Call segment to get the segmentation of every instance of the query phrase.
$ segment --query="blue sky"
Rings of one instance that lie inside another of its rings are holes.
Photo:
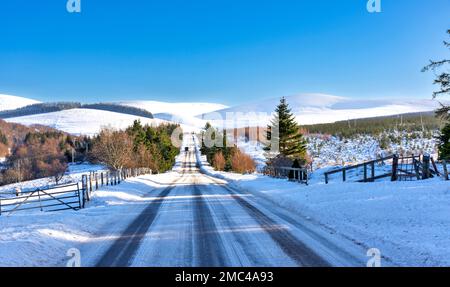
[[[70,14],[66,12],[66,0],[42,1],[16,0],[1,0],[0,5],[0,93],[30,97],[45,101],[72,100],[91,102],[131,99],[145,99],[169,101],[199,101],[218,102],[231,105],[265,98],[315,92],[358,98],[431,97],[433,75],[419,72],[429,59],[443,57],[448,51],[441,45],[450,26],[450,0],[381,0],[383,13],[369,14],[366,9],[366,0],[299,0],[295,1],[195,0],[136,0],[130,1],[82,0],[82,14]]]

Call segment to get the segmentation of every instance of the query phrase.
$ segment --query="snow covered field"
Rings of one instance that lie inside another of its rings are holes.
[[[409,113],[431,111],[439,107],[439,103],[435,100],[419,99],[389,99],[373,100],[371,99],[363,100],[316,93],[314,94],[302,94],[285,97],[298,121],[301,125],[324,123],[329,123],[354,119],[394,115],[405,113]],[[263,99],[257,102],[250,103],[215,111],[214,114],[220,114],[224,120],[227,113],[232,113],[236,114],[241,113],[245,115],[262,113],[266,116],[258,116],[256,121],[249,125],[252,126],[258,125],[263,126],[268,124],[272,114],[280,99],[278,98],[271,98],[269,99]],[[236,122],[237,127],[243,127],[249,123],[244,122]],[[223,126],[222,121],[213,121],[213,123],[219,126]]]
[[[32,191],[38,188],[44,188],[56,185],[55,184],[55,178],[41,178],[43,179],[38,179],[24,182],[0,186],[0,198],[5,197],[10,197],[14,195],[16,187],[20,187],[23,192]],[[92,171],[103,171],[107,170],[106,166],[86,163],[82,164],[69,164],[68,169],[66,173],[60,181],[59,184],[75,183],[80,181],[83,174],[88,174]]]
[[[147,124],[155,126],[165,122],[164,120],[156,119],[152,119],[129,115],[120,113],[90,109],[70,109],[72,110],[67,110],[43,114],[33,115],[7,119],[8,122],[12,122],[27,125],[39,124],[48,126],[75,135],[87,135],[91,136],[96,134],[100,131],[102,127],[110,127],[118,129],[123,129],[133,124],[134,120],[140,120],[142,124]]]
[[[312,159],[313,170],[329,167],[356,164],[366,161],[372,160],[394,154],[403,154],[407,152],[408,156],[412,153],[415,155],[424,154],[428,154],[437,159],[437,149],[436,151],[437,142],[436,138],[426,138],[420,133],[416,133],[415,138],[411,137],[412,134],[395,132],[385,134],[387,136],[391,135],[400,139],[398,143],[390,143],[382,149],[380,136],[360,135],[353,138],[338,138],[334,136],[314,135],[306,135],[308,153]],[[266,162],[264,147],[262,144],[254,141],[246,142],[244,138],[240,138],[237,143],[238,147],[253,158],[257,165],[258,169],[264,167]]]
[[[228,181],[232,187],[249,193],[262,203],[262,199],[269,201],[273,208],[280,208],[296,214],[301,222],[329,234],[330,237],[340,237],[363,249],[378,248],[383,256],[382,264],[388,266],[450,266],[450,238],[448,232],[450,225],[450,188],[449,183],[437,178],[425,181],[405,182],[349,183],[341,184],[337,182],[325,185],[322,178],[317,175],[308,186],[253,174],[248,176],[214,171],[206,164],[204,158],[200,157],[203,170],[207,173]],[[173,171],[165,174],[145,176],[130,180],[119,186],[105,188],[95,193],[94,199],[87,208],[78,212],[50,213],[37,212],[28,214],[18,213],[8,217],[0,217],[1,230],[0,241],[0,265],[13,266],[31,266],[50,265],[63,266],[67,260],[66,251],[70,248],[84,245],[95,246],[93,253],[84,254],[86,261],[93,260],[108,247],[104,242],[113,239],[156,197],[149,196],[151,189],[163,189],[180,176],[179,165]],[[163,229],[153,232],[141,253],[165,238],[178,238],[181,234],[176,235]],[[188,200],[193,196],[180,191],[168,198],[173,202]],[[177,211],[168,205],[163,213]],[[221,197],[221,193],[207,195]],[[109,235],[104,235],[105,229]]]
[[[155,179],[159,181],[170,180],[170,174],[159,176],[145,176],[135,179],[128,179],[126,183],[112,187],[108,187],[95,192],[93,199],[84,210],[76,211],[69,211],[48,213],[36,211],[25,213],[16,213],[10,216],[0,216],[0,266],[65,266],[70,257],[66,254],[69,249],[76,247],[83,243],[99,240],[96,236],[100,230],[113,226],[119,228],[124,227],[122,223],[130,220],[136,215],[135,204],[142,207],[153,198],[143,198],[152,186],[156,188],[165,184],[158,184]]]
[[[366,248],[378,248],[387,264],[397,266],[450,266],[450,239],[449,235],[450,223],[450,183],[437,178],[425,181],[405,182],[349,183],[333,183],[325,186],[321,177],[316,177],[309,186],[301,185],[281,179],[275,179],[259,175],[241,175],[214,171],[206,165],[204,171],[229,181],[236,187],[270,200],[273,204],[296,213],[305,220],[328,230],[330,234],[339,234]]]
[[[39,103],[39,101],[34,100],[26,98],[9,95],[0,94],[0,111],[11,110],[19,108],[33,104]]]

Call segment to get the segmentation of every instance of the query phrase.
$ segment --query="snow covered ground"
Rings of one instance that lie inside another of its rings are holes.
[[[228,182],[230,187],[243,192],[242,196],[269,214],[271,210],[279,213],[283,210],[296,216],[297,223],[309,228],[332,242],[337,238],[342,238],[341,243],[350,249],[361,249],[378,248],[383,256],[382,266],[450,266],[450,238],[447,233],[450,228],[450,184],[438,178],[425,181],[404,182],[350,183],[343,184],[335,182],[325,186],[322,177],[316,175],[308,186],[254,174],[242,175],[213,171],[202,156],[198,155],[203,171]],[[112,245],[104,243],[113,241],[147,208],[159,200],[158,190],[162,193],[175,180],[180,179],[182,152],[173,171],[158,175],[149,175],[131,179],[118,186],[104,188],[94,193],[94,198],[86,209],[76,212],[44,213],[38,212],[14,214],[10,216],[0,216],[0,266],[64,266],[68,259],[66,253],[69,248],[94,245],[94,249],[82,249],[82,262],[90,262]],[[232,264],[252,264],[247,253],[252,252],[250,246],[243,249],[240,240],[259,238],[265,247],[262,251],[279,254],[271,239],[259,234],[260,230],[251,219],[235,222],[243,226],[229,228],[223,219],[236,216],[242,220],[248,216],[243,209],[232,207],[232,202],[223,189],[196,173],[188,173],[165,198],[151,231],[139,241],[143,244],[136,251],[139,256],[135,258],[134,265],[140,266],[149,264],[146,255],[150,254],[154,264],[184,265],[186,258],[201,260],[190,253],[197,254],[196,247],[191,251],[184,243],[191,242],[190,235],[194,226],[187,212],[196,205],[192,204],[199,196],[205,200],[215,216],[223,216],[214,219],[219,229],[218,234],[226,243],[224,253],[239,251]],[[292,265],[291,261],[274,256],[274,265]],[[159,252],[163,246],[175,246],[164,253]],[[198,189],[206,193],[197,196]],[[208,237],[215,233],[201,233]],[[285,226],[284,221],[279,221],[280,226]],[[305,237],[295,231],[296,236]]]
[[[88,204],[87,208],[79,211],[69,211],[48,213],[36,211],[24,213],[16,213],[10,216],[0,216],[0,266],[65,266],[70,257],[66,254],[70,248],[78,247],[82,243],[100,240],[96,236],[99,230],[103,230],[107,227],[114,226],[118,228],[123,228],[122,222],[127,222],[127,218],[132,219],[136,214],[135,205],[143,206],[153,199],[143,197],[153,185],[156,188],[163,185],[156,182],[158,181],[170,180],[170,174],[157,176],[158,180],[154,182],[155,176],[144,176],[134,179],[128,179],[126,183],[112,187],[106,187],[94,193],[93,201]],[[143,190],[142,186],[148,187]]]
[[[41,178],[43,179],[38,179],[24,182],[0,186],[0,198],[5,197],[10,197],[14,195],[16,187],[20,187],[23,192],[32,191],[38,188],[44,188],[56,185],[55,184],[55,178]],[[70,164],[66,173],[60,181],[59,184],[75,183],[81,180],[83,174],[88,174],[92,171],[103,171],[107,170],[106,166],[86,163],[81,164]]]
[[[203,158],[204,168],[207,173],[227,180],[236,187],[270,200],[273,204],[296,213],[305,220],[328,230],[330,234],[339,234],[366,248],[378,248],[383,256],[384,264],[398,266],[450,266],[450,239],[448,232],[450,225],[450,182],[436,178],[431,180],[410,182],[342,183],[337,182],[325,185],[321,176],[315,176],[309,186],[302,185],[281,179],[275,179],[256,174],[248,175],[241,175],[214,171],[207,165]]]
[[[420,131],[413,134],[404,132],[391,132],[379,136],[361,135],[351,138],[339,138],[334,136],[322,135],[306,135],[308,153],[313,161],[313,170],[329,167],[356,164],[367,161],[394,154],[404,154],[404,153],[417,155],[422,154],[428,154],[437,159],[437,142],[436,138],[427,138]],[[257,165],[258,169],[264,168],[266,160],[264,147],[261,143],[254,141],[247,141],[243,138],[239,138],[237,142],[238,147],[253,158]],[[381,147],[381,138],[392,136],[399,139],[399,142],[389,142],[386,147]]]
[[[26,106],[33,104],[39,103],[39,101],[34,100],[26,98],[9,95],[0,94],[0,111],[11,110],[12,110]]]

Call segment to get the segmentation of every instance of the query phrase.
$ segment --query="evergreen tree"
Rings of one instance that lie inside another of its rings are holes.
[[[444,66],[448,68],[450,64],[450,59],[444,59],[439,61],[431,61],[429,65],[424,68],[423,71],[431,70],[437,74],[437,77],[433,83],[439,86],[439,90],[433,93],[433,97],[435,98],[442,95],[450,95],[450,74],[447,70],[443,68]],[[448,123],[445,126],[442,130],[439,139],[439,152],[440,158],[444,159],[448,159],[450,156],[450,141],[449,143],[450,135],[450,106],[442,104],[441,108],[437,110],[437,114],[444,120]],[[450,42],[444,41],[445,46],[450,49]],[[450,29],[446,32],[450,35]]]
[[[295,120],[295,117],[284,97],[280,99],[280,103],[275,110],[275,114],[268,129],[267,136],[268,140],[279,143],[279,153],[284,156],[294,159],[305,159],[306,155],[306,143],[300,130],[300,127]],[[269,144],[266,148],[266,150],[271,150],[271,145]],[[278,135],[274,132],[278,128]]]
[[[439,141],[438,145],[439,149],[439,158],[441,159],[450,160],[450,123],[447,123],[443,129],[442,130],[440,135],[438,139]]]

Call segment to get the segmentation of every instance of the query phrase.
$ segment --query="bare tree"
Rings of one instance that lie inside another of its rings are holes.
[[[93,140],[93,146],[91,150],[91,155],[99,162],[103,163],[116,170],[121,169],[126,166],[130,161],[132,157],[133,149],[133,141],[127,133],[123,131],[118,131],[111,128],[103,128],[97,137]]]

